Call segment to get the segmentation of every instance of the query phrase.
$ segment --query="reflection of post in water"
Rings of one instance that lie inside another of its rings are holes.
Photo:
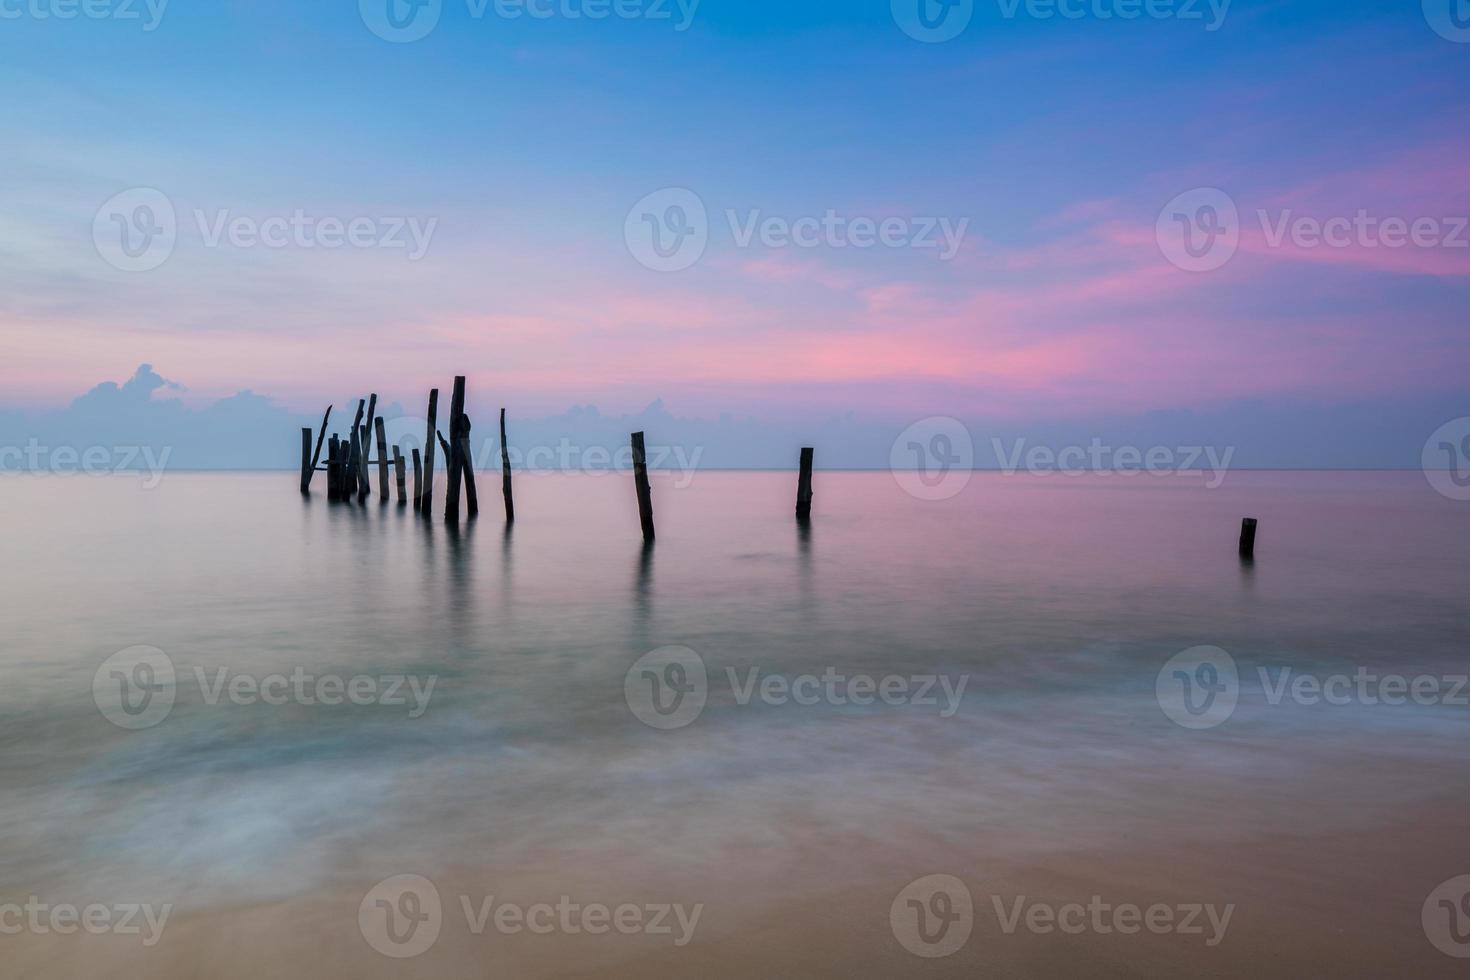
[[[652,568],[654,545],[653,541],[644,541],[640,551],[635,591],[635,606],[640,626],[645,625],[651,609]]]
[[[798,517],[797,522],[798,570],[800,594],[800,606],[806,618],[813,614],[811,534],[812,530],[810,518]]]

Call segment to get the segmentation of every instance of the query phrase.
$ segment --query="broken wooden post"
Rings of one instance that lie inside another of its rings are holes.
[[[506,412],[503,407],[500,412],[500,434],[502,473],[502,488],[506,520],[507,524],[514,523],[514,507],[513,503],[511,473],[506,434]]]
[[[647,471],[644,432],[634,432],[631,437],[635,482],[641,525],[645,542],[652,542],[655,538],[655,533],[651,500],[651,492]]]
[[[333,434],[330,441],[328,455],[328,500],[337,501],[341,496],[341,482],[340,445],[338,436]]]
[[[800,452],[800,466],[796,510],[796,515],[799,520],[809,520],[811,514],[812,488],[812,472],[814,449],[810,447],[803,447]]]
[[[437,403],[439,391],[435,387],[429,394],[426,435],[423,450],[423,476],[422,493],[415,508],[426,516],[431,514],[433,490],[434,460],[434,444],[436,433],[436,425]]]
[[[415,512],[420,511],[421,503],[422,471],[420,450],[416,447],[411,449],[414,478],[413,483],[414,490],[413,505]]]
[[[393,451],[393,462],[395,474],[397,491],[397,501],[400,507],[407,503],[406,477],[406,465],[399,446],[394,444]]]
[[[305,490],[309,490],[311,479],[319,465],[323,443],[326,437],[327,424],[333,407],[329,405],[328,409],[324,415],[319,433],[316,440],[314,451],[312,455]]]
[[[312,431],[310,427],[302,427],[301,432],[301,457],[300,480],[300,491],[304,494],[309,493],[312,469],[311,457],[312,439]]]
[[[449,426],[451,440],[445,450],[448,476],[446,489],[445,520],[451,523],[457,522],[460,496],[460,486],[463,462],[459,449],[458,433],[464,408],[465,392],[465,376],[455,376],[451,399]]]
[[[1253,558],[1258,520],[1254,518],[1243,518],[1242,523],[1239,544],[1239,555],[1243,558]]]
[[[387,442],[386,438],[384,421],[382,417],[375,417],[374,422],[378,455],[379,485],[380,502],[386,503],[389,499]]]

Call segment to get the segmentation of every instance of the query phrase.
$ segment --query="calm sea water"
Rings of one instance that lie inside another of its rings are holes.
[[[492,481],[481,518],[455,532],[394,505],[341,506],[297,494],[294,474],[169,474],[153,489],[130,477],[6,478],[0,638],[0,892],[94,895],[202,909],[468,867],[591,867],[609,883],[642,875],[691,884],[717,874],[721,892],[749,899],[821,890],[882,866],[942,871],[989,852],[1021,860],[1069,851],[1218,845],[1311,825],[1321,850],[1323,894],[1332,894],[1341,859],[1377,826],[1463,803],[1470,709],[1459,705],[1269,704],[1255,670],[1463,675],[1470,608],[1470,506],[1440,499],[1417,473],[1241,473],[1212,490],[1198,477],[977,475],[954,500],[916,501],[886,473],[819,473],[813,525],[793,522],[794,474],[702,472],[684,489],[655,476],[658,544],[642,548],[630,479],[612,476],[519,476],[515,530],[504,532]],[[942,718],[940,705],[739,702],[727,678],[836,674],[967,679],[957,711]],[[434,679],[422,716],[401,705],[211,703],[196,678],[306,674]],[[1203,643],[1226,649],[1240,665],[1240,705],[1224,725],[1197,732],[1172,723],[1155,697],[1158,671],[1177,652]],[[708,667],[708,704],[690,726],[659,732],[634,717],[624,679],[639,656],[670,644],[690,647]],[[102,716],[92,686],[104,659],[136,644],[163,650],[178,671],[173,709],[158,725],[129,732]],[[1256,562],[1243,566],[1234,552],[1240,517],[1261,519]],[[1415,904],[1384,941],[1423,942]],[[1463,849],[1443,858],[1443,877],[1466,871]],[[1224,882],[1253,871],[1244,857],[1219,869]],[[1413,879],[1402,892],[1422,895],[1440,878]]]

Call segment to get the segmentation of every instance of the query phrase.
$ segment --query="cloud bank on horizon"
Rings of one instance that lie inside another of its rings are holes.
[[[786,465],[787,445],[826,431],[841,465],[883,465],[891,438],[916,419],[946,414],[988,433],[1239,446],[1238,466],[1416,466],[1425,435],[1466,406],[1470,299],[1470,120],[1462,110],[1470,47],[1418,4],[1237,2],[1125,19],[1126,0],[1060,5],[978,2],[953,37],[924,36],[899,1],[868,4],[731,0],[619,6],[639,16],[594,18],[584,0],[522,6],[441,0],[413,39],[376,13],[399,0],[310,5],[265,2],[158,6],[156,22],[20,15],[0,30],[0,76],[11,96],[0,130],[11,152],[1,189],[0,329],[6,338],[0,423],[25,438],[161,440],[207,462],[209,426],[232,425],[249,465],[291,465],[293,429],[371,389],[414,412],[427,389],[467,373],[474,396],[505,404],[538,441],[573,425],[568,406],[598,405],[611,432],[641,418],[711,448],[713,465]],[[152,369],[70,401],[101,378],[123,377],[145,358],[188,387],[170,389]]]

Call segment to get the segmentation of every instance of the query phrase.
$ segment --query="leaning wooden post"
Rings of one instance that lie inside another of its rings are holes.
[[[316,440],[315,447],[311,460],[310,473],[307,478],[307,485],[305,489],[309,489],[310,480],[319,465],[323,443],[326,437],[327,424],[333,407],[329,406],[323,418],[320,430]]]
[[[357,458],[358,469],[357,480],[357,490],[359,500],[364,500],[371,491],[369,464],[369,458],[371,450],[370,425],[366,423],[360,427],[358,435],[359,441],[359,454]]]
[[[423,474],[422,493],[415,508],[425,515],[430,515],[432,511],[434,464],[434,446],[436,434],[436,416],[439,391],[435,387],[429,394],[426,435],[423,450]]]
[[[655,532],[651,500],[651,491],[647,471],[644,432],[634,432],[631,437],[635,482],[640,518],[644,539],[647,543],[655,540]]]
[[[421,507],[421,489],[423,476],[422,471],[420,450],[416,447],[411,449],[412,462],[414,475],[413,482],[414,493],[413,498],[413,506],[416,513]]]
[[[463,462],[461,456],[458,435],[465,398],[465,376],[456,376],[452,391],[449,423],[450,441],[446,450],[448,476],[446,490],[445,520],[452,523],[458,521],[458,515]]]
[[[310,427],[302,427],[301,432],[301,455],[300,488],[301,493],[305,494],[309,493],[312,470],[311,454],[312,444],[312,431]]]
[[[470,518],[478,515],[478,500],[473,465],[473,454],[470,436],[472,425],[469,415],[462,412],[460,418],[460,432],[457,438],[466,495],[466,512]]]
[[[404,506],[407,501],[406,478],[406,465],[399,446],[393,445],[393,462],[395,474],[397,491],[397,501],[400,506]]]
[[[812,473],[814,449],[810,447],[803,447],[800,452],[800,466],[796,510],[796,515],[799,520],[808,520],[811,514],[812,488]]]
[[[1254,518],[1243,518],[1242,523],[1239,544],[1239,553],[1242,558],[1253,558],[1258,520]]]
[[[380,417],[375,417],[374,422],[378,455],[379,483],[379,494],[381,502],[386,503],[389,499],[388,454],[384,420]]]
[[[514,506],[513,502],[511,473],[506,434],[506,412],[503,407],[500,412],[500,434],[502,473],[502,488],[506,520],[507,524],[514,522]]]

